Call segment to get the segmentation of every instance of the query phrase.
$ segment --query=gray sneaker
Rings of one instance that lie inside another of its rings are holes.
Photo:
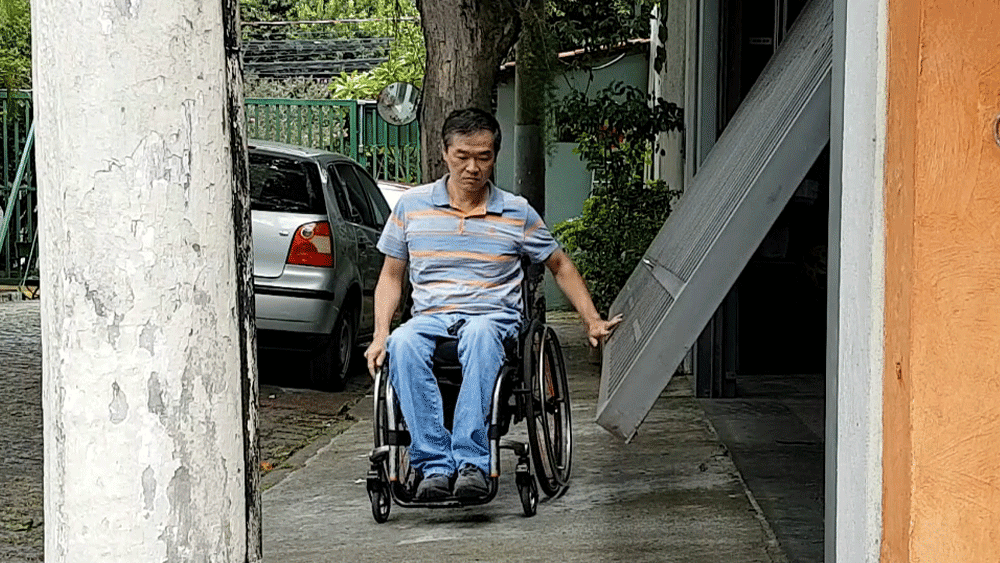
[[[448,475],[440,474],[433,474],[423,478],[417,488],[415,495],[416,500],[421,501],[426,501],[439,500],[448,497],[451,492],[451,479]]]
[[[455,483],[454,493],[457,498],[464,499],[471,499],[484,497],[489,491],[487,481],[482,471],[477,467],[470,465],[465,465],[459,471],[457,479]]]

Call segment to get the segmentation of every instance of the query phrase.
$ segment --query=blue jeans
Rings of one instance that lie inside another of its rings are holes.
[[[505,313],[470,315],[450,313],[419,314],[396,329],[388,339],[389,375],[411,436],[410,463],[426,476],[437,474],[452,475],[465,464],[473,465],[489,475],[488,419],[491,408],[494,385],[505,358],[503,342],[507,337],[516,335],[520,319],[516,314]],[[445,428],[441,394],[432,370],[432,358],[437,339],[448,336],[448,328],[462,319],[466,320],[458,332],[458,355],[462,368],[463,378],[456,404],[451,433]]]

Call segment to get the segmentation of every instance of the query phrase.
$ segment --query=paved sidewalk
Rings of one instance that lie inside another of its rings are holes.
[[[513,480],[512,455],[504,450],[500,494],[489,506],[440,510],[394,508],[387,523],[379,525],[372,520],[364,479],[368,468],[367,454],[371,446],[370,397],[351,412],[359,422],[321,447],[303,466],[263,494],[264,555],[267,562],[298,563],[336,561],[542,561],[773,562],[788,561],[697,401],[691,396],[689,379],[675,378],[630,445],[623,444],[592,423],[600,368],[588,362],[584,336],[577,319],[570,315],[552,315],[567,356],[573,404],[575,449],[572,487],[563,498],[541,503],[534,518],[523,518]]]
[[[43,499],[42,476],[43,462],[42,439],[40,326],[38,320],[38,301],[18,301],[0,304],[0,386],[4,396],[0,403],[0,561],[26,563],[41,561],[43,542]]]

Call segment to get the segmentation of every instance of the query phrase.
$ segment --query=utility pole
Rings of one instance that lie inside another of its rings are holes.
[[[32,27],[42,300],[45,512],[45,557],[47,562],[171,561],[255,562],[260,560],[259,501],[256,448],[256,395],[251,252],[236,1],[162,0],[95,2],[88,0],[32,0]]]
[[[545,219],[545,151],[544,144],[545,96],[537,89],[545,86],[539,84],[538,77],[546,75],[534,66],[538,64],[540,54],[529,52],[534,46],[544,43],[532,34],[544,33],[542,27],[537,24],[545,18],[545,0],[528,0],[522,13],[522,27],[517,46],[515,70],[515,111],[514,148],[515,152],[514,191],[527,199],[529,203]],[[542,288],[544,270],[541,266],[529,269],[529,290],[536,294],[529,296],[528,301],[540,319],[544,320],[544,302]]]

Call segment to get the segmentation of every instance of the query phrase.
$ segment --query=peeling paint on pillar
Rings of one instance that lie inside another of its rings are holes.
[[[117,382],[112,383],[112,393],[113,397],[109,406],[110,420],[113,424],[119,424],[124,421],[128,414],[128,405],[127,400],[124,394],[121,390]]]
[[[148,513],[153,510],[154,506],[156,491],[156,484],[155,473],[151,466],[147,466],[142,475],[142,491],[143,507],[146,512],[146,517],[149,517]]]

